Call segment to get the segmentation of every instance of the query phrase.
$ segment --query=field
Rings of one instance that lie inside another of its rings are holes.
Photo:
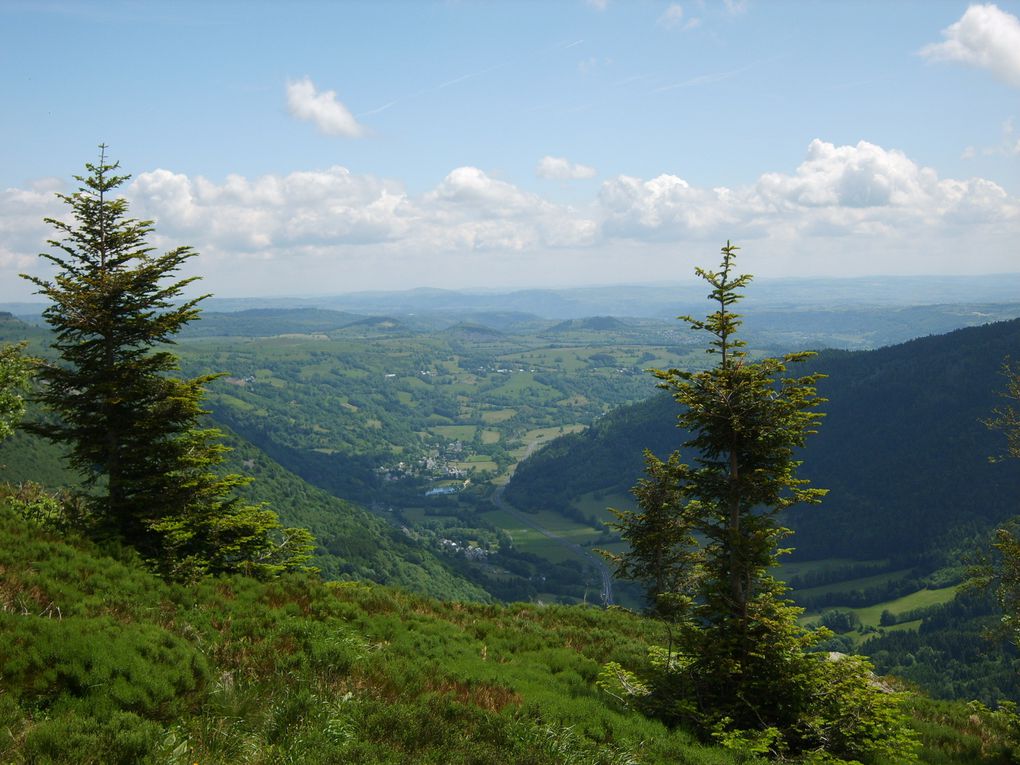
[[[907,577],[912,569],[903,569],[870,576],[843,580],[820,586],[800,588],[797,591],[798,596],[808,600],[821,595],[846,593],[856,590],[862,590],[879,587]]]
[[[610,512],[609,508],[632,511],[636,509],[636,504],[633,496],[629,494],[612,493],[603,495],[594,493],[587,493],[577,498],[573,505],[583,516],[593,518],[604,523],[615,521],[615,516]]]
[[[863,608],[852,609],[866,626],[878,626],[881,614],[885,609],[896,615],[917,609],[947,603],[955,598],[958,590],[957,586],[936,589],[924,589],[890,601],[879,603]]]

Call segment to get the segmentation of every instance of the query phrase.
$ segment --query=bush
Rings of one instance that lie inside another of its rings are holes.
[[[183,712],[206,683],[209,673],[205,658],[188,643],[157,626],[148,624],[123,624],[107,616],[86,620],[75,618],[60,619],[2,613],[0,617],[0,674],[4,687],[41,708],[61,708],[85,699],[92,714],[130,711],[144,716],[163,719]]]

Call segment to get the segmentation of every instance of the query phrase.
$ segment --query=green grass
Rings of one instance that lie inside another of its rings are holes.
[[[896,615],[916,609],[947,603],[954,599],[959,586],[955,585],[950,587],[935,589],[926,589],[889,601],[862,608],[851,609],[858,615],[864,625],[878,626],[880,617],[883,610],[888,610]]]
[[[459,469],[474,472],[496,471],[499,467],[496,463],[483,457],[477,455],[467,461],[451,463]]]
[[[500,376],[510,378],[501,384],[486,391],[488,395],[495,397],[516,397],[528,394],[537,395],[545,399],[552,399],[559,398],[556,389],[535,380],[532,373],[515,373]]]
[[[501,765],[622,765],[626,762],[732,765],[737,758],[617,705],[594,685],[601,666],[608,661],[639,665],[656,634],[645,621],[621,611],[516,604],[506,607],[443,603],[376,586],[290,577],[265,583],[242,577],[207,579],[190,586],[169,586],[145,572],[127,550],[112,560],[88,545],[73,548],[14,519],[0,507],[0,596],[23,605],[25,613],[0,612],[0,676],[2,680],[0,761],[64,763],[332,763],[336,762]],[[47,617],[59,604],[62,619]]]
[[[548,559],[554,562],[560,562],[570,559],[583,561],[588,559],[583,553],[572,549],[557,539],[552,539],[508,512],[501,510],[491,510],[480,516],[491,524],[508,532],[513,540],[516,548]],[[582,545],[597,538],[601,534],[589,526],[581,524],[556,513],[546,511],[526,515],[527,520],[553,533],[565,542]]]
[[[244,412],[253,412],[258,408],[246,401],[229,394],[217,391],[218,392],[211,392],[208,397],[211,403],[218,405],[225,405],[230,406]]]
[[[521,460],[529,453],[544,445],[557,436],[562,434],[559,428],[537,428],[526,432],[522,438],[522,444],[511,452],[516,460]],[[572,425],[564,427],[563,433],[572,432],[583,429],[583,426],[577,426]]]
[[[503,409],[487,410],[482,412],[481,417],[482,421],[488,424],[495,424],[504,422],[514,417],[517,413],[517,409],[507,408]]]
[[[862,561],[846,558],[830,558],[826,559],[798,562],[783,561],[777,570],[777,576],[784,580],[788,580],[796,576],[800,576],[831,571],[855,565],[873,565],[877,569],[889,564],[887,560],[866,560]]]
[[[887,610],[896,615],[902,614],[917,609],[948,603],[955,598],[959,585],[935,589],[923,589],[905,596],[863,607],[839,607],[840,609],[852,612],[856,614],[864,626],[880,627],[880,618],[883,611]],[[801,618],[802,624],[818,620],[819,612],[805,612]],[[905,624],[919,626],[920,620],[905,623]],[[910,629],[903,625],[895,625],[901,629]]]
[[[875,587],[880,587],[890,582],[905,578],[911,573],[912,569],[903,569],[899,570],[860,578],[845,580],[815,587],[799,589],[796,591],[798,596],[807,599],[827,594],[844,593],[859,589],[864,590]]]
[[[540,556],[555,563],[559,563],[569,559],[578,560],[583,560],[584,556],[555,540],[549,538],[536,529],[520,521],[514,516],[504,510],[491,510],[480,515],[485,521],[498,528],[505,530],[510,536],[516,549]]]
[[[437,426],[430,428],[431,432],[450,440],[470,441],[474,438],[477,428],[473,425],[447,425],[445,426]]]
[[[633,495],[629,493],[619,493],[607,494],[598,498],[592,493],[586,493],[577,499],[574,504],[584,515],[592,517],[604,522],[615,521],[615,516],[609,511],[610,507],[620,510],[636,510],[637,508]]]

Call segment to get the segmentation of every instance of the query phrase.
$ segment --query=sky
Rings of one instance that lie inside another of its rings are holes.
[[[695,266],[713,267],[727,239],[741,246],[740,269],[765,277],[1020,273],[1020,0],[983,4],[929,0],[810,2],[771,0],[432,2],[27,2],[0,0],[0,301],[31,300],[34,288],[17,274],[52,275],[40,254],[54,234],[43,217],[67,217],[57,193],[71,193],[102,142],[130,179],[121,188],[134,217],[155,221],[154,247],[194,246],[185,275],[202,275],[201,289],[223,297],[330,294],[423,287],[499,289],[669,282],[690,279]]]

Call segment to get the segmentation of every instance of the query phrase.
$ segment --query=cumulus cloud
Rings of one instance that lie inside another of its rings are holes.
[[[306,78],[287,84],[287,99],[288,109],[292,116],[303,121],[312,122],[324,134],[356,138],[364,135],[365,131],[345,105],[337,99],[336,93],[331,90],[319,92],[310,78]]]
[[[940,180],[934,170],[917,165],[904,154],[863,141],[853,146],[838,146],[817,139],[810,144],[805,161],[792,173],[774,172],[763,174],[753,186],[738,188],[700,188],[673,174],[646,180],[624,176],[603,183],[599,196],[605,237],[653,241],[693,239],[744,238],[795,238],[863,236],[896,239],[909,233],[923,239],[955,227],[994,225],[1014,229],[1020,220],[1020,201],[989,180]]]
[[[734,226],[739,220],[739,211],[733,207],[733,193],[728,189],[698,189],[678,176],[665,174],[647,181],[627,176],[620,176],[603,184],[598,198],[604,213],[604,233],[616,237],[661,240],[713,234],[724,225]]]
[[[960,19],[942,32],[945,41],[929,44],[920,50],[920,54],[929,60],[957,62],[989,70],[998,78],[1014,88],[1020,88],[1020,19],[1000,9],[994,4],[981,5],[971,5]]]
[[[569,208],[552,203],[535,194],[524,192],[512,184],[492,178],[478,168],[462,167],[454,170],[433,190],[422,197],[421,206],[424,215],[421,231],[425,238],[441,247],[477,250],[501,250],[520,251],[537,247],[583,246],[592,243],[597,229],[597,223]]]
[[[346,168],[335,166],[321,171],[297,172],[284,176],[269,175],[253,179],[231,174],[220,185],[199,177],[194,178],[162,169],[139,174],[130,187],[131,198],[143,214],[157,219],[160,234],[172,233],[187,238],[196,237],[219,250],[241,252],[291,250],[322,243],[379,243],[398,238],[412,216],[403,187],[368,176],[355,176]]]
[[[535,170],[537,177],[553,180],[573,180],[593,178],[596,174],[595,168],[586,165],[573,163],[564,158],[559,157],[545,156],[539,162]]]
[[[586,5],[594,9],[599,11],[603,11],[607,8],[609,0],[585,0]]]

